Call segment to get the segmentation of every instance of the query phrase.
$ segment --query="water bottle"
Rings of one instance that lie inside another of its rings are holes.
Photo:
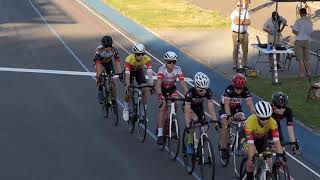
[[[267,50],[270,51],[271,49],[271,43],[267,44]]]

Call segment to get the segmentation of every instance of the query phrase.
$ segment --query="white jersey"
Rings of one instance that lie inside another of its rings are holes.
[[[158,73],[158,79],[161,79],[162,81],[161,87],[168,89],[173,87],[176,86],[176,81],[178,77],[179,81],[184,80],[184,76],[180,67],[176,66],[174,68],[172,72],[168,72],[166,65],[164,65],[160,67]]]

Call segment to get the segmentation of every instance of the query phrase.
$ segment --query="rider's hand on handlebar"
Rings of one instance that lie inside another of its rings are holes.
[[[296,140],[294,145],[292,147],[293,154],[296,154],[294,155],[299,154],[302,153],[300,151],[300,147],[298,143],[298,140]]]
[[[124,74],[122,73],[120,74],[119,75],[119,80],[122,82],[124,82]]]
[[[276,156],[275,163],[278,165],[283,165],[286,161],[287,163],[287,159],[285,155],[283,154],[277,154]]]

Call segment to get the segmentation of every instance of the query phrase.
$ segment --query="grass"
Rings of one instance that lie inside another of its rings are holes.
[[[264,79],[250,79],[248,82],[248,86],[251,92],[253,92],[257,95],[269,101],[271,100],[271,95],[276,91],[281,91],[287,94],[289,98],[289,105],[293,110],[294,116],[298,118],[302,122],[309,127],[319,132],[320,130],[320,101],[310,100],[306,102],[307,93],[310,86],[307,79],[303,79],[292,78],[288,79],[281,79],[281,86],[275,86],[271,85],[271,80],[267,79],[263,80]]]
[[[101,0],[105,3],[118,10],[122,14],[149,28],[182,28],[187,29],[202,28],[219,28],[228,26],[230,23],[228,19],[220,15],[214,11],[210,11],[206,12],[193,5],[189,3],[184,0]]]

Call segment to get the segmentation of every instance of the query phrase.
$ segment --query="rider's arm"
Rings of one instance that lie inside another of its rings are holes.
[[[183,91],[186,95],[188,89],[187,88],[185,81],[184,74],[183,76],[182,70],[178,75],[178,77],[180,84],[183,89]]]
[[[212,101],[208,101],[208,107],[209,113],[210,115],[212,120],[215,121],[217,120],[217,118],[214,107],[214,102]]]
[[[185,114],[185,122],[187,127],[189,127],[189,124],[188,124],[190,121],[191,105],[191,103],[189,102],[185,102],[185,108],[184,106],[185,110],[184,108]]]
[[[245,130],[246,137],[248,145],[248,160],[251,160],[251,162],[253,157],[255,153],[254,137],[253,130],[250,126],[250,123],[247,123],[245,126],[244,130]]]
[[[284,113],[285,118],[286,116],[287,124],[288,134],[291,142],[296,142],[296,139],[293,126],[293,116],[291,108],[287,107]]]
[[[120,57],[120,56],[118,52],[118,49],[114,47],[112,47],[113,49],[114,54],[115,66],[115,70],[116,72],[114,73],[121,73]]]
[[[271,132],[273,140],[276,150],[277,153],[282,154],[283,152],[283,151],[279,138],[279,133],[277,123],[273,118],[270,118],[269,122],[268,123],[272,124],[270,125],[271,129]]]
[[[162,94],[161,86],[162,80],[161,76],[158,72],[158,79],[157,77],[156,87],[155,85],[158,96],[160,94]]]
[[[223,99],[224,103],[224,108],[227,115],[231,115],[230,104],[230,98],[229,97],[225,97],[224,95]]]
[[[95,62],[96,74],[96,78],[99,79],[99,78],[102,73],[102,66],[101,61],[102,63],[102,58],[99,54],[99,50],[97,48],[95,56],[93,60]]]
[[[249,108],[251,112],[251,114],[255,114],[256,113],[255,110],[252,99],[251,97],[250,97],[246,99],[246,103]]]

